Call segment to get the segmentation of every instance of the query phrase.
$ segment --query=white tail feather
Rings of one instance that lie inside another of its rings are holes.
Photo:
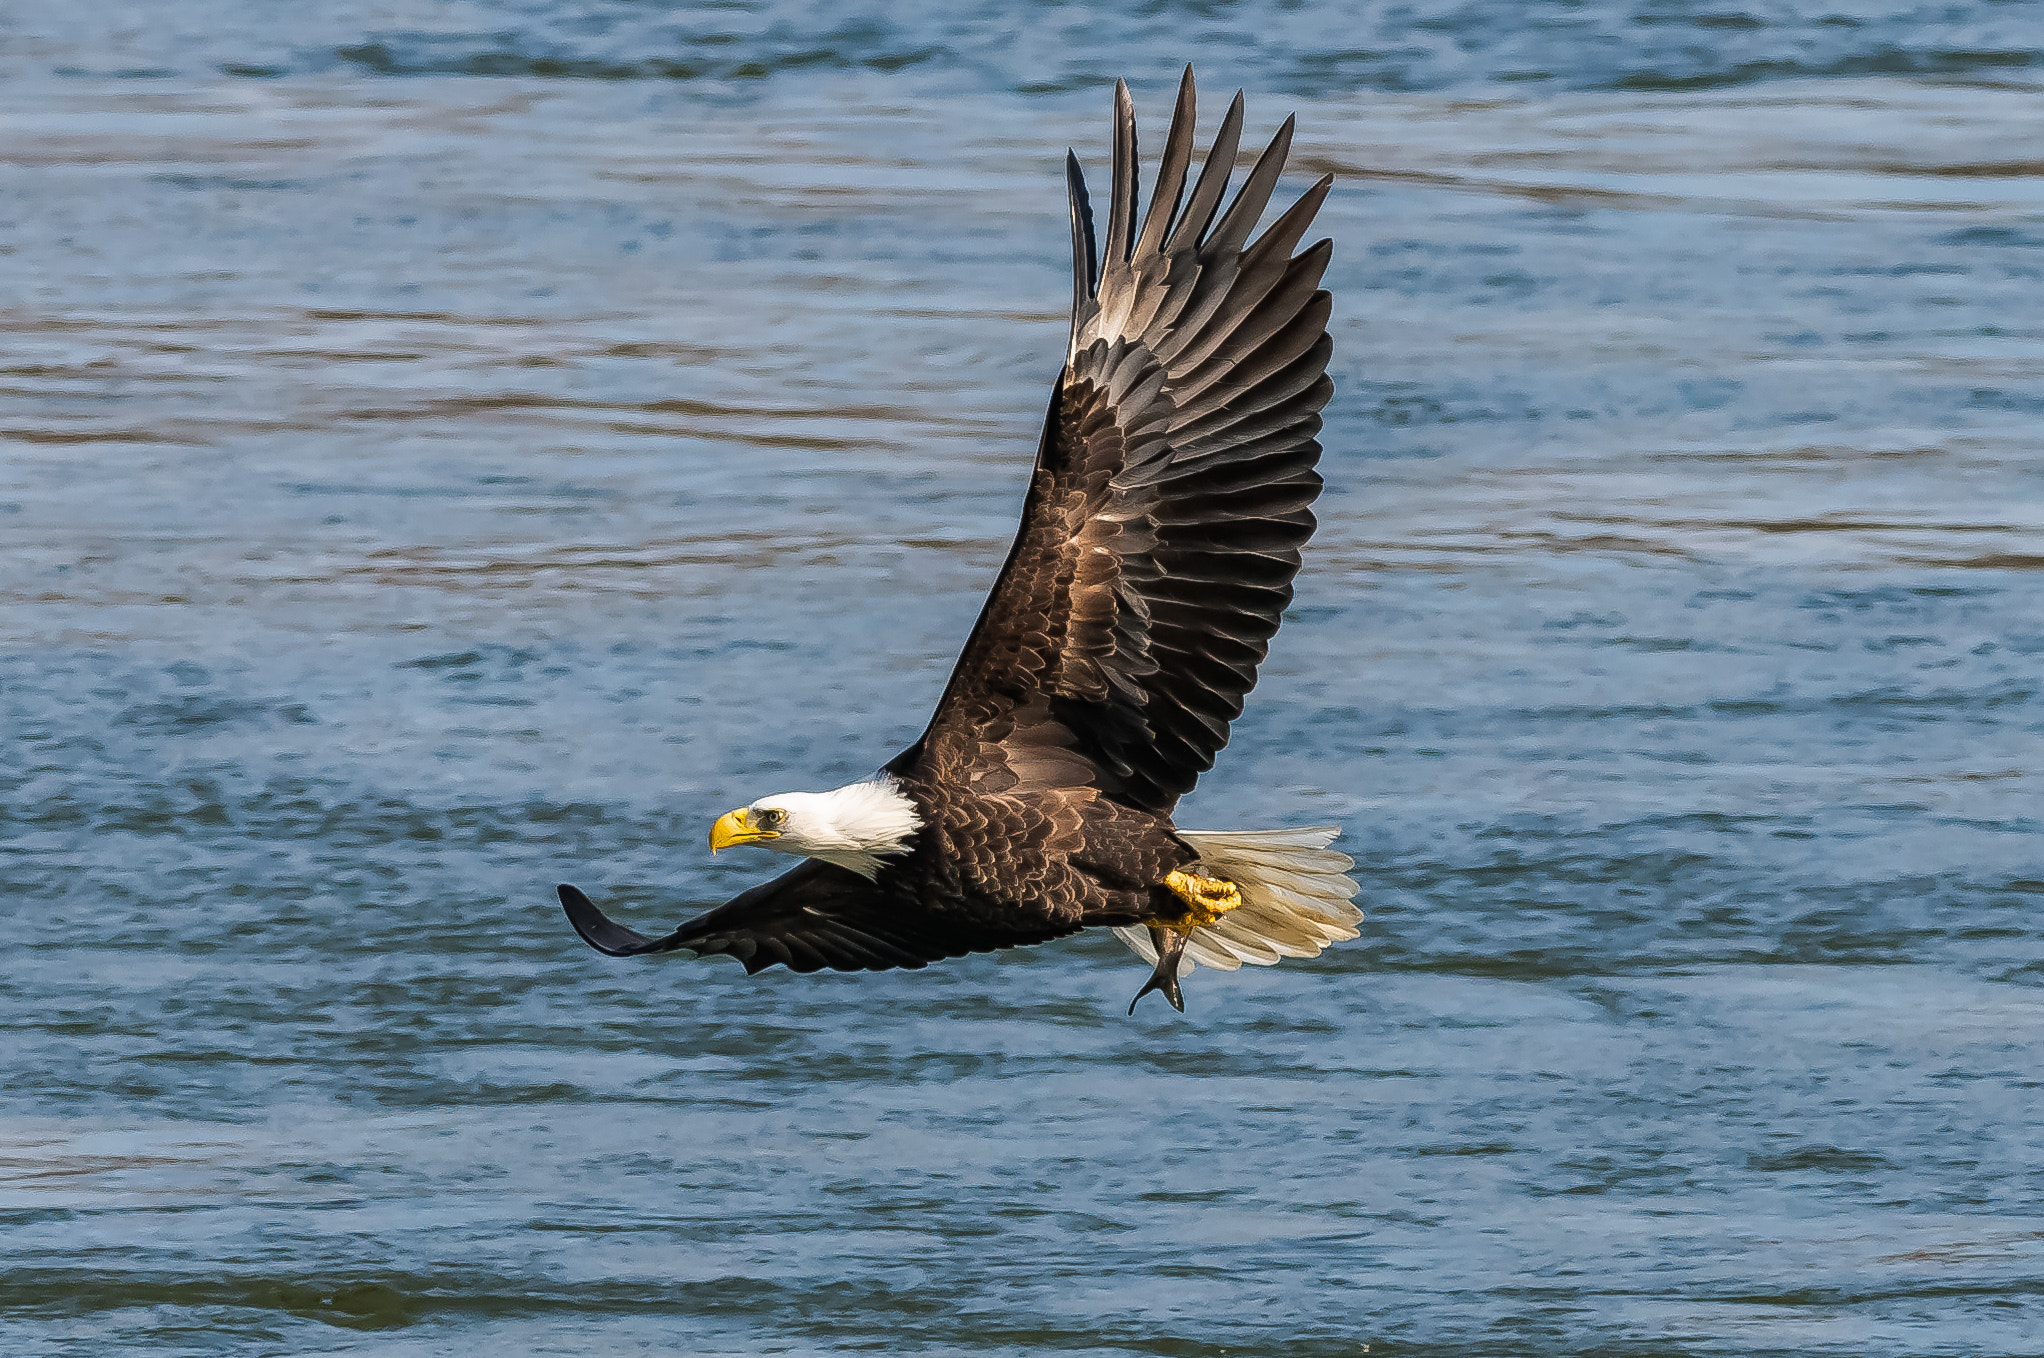
[[[1324,826],[1281,830],[1222,832],[1179,831],[1180,836],[1198,853],[1200,870],[1238,885],[1243,903],[1206,927],[1194,930],[1186,941],[1181,976],[1198,963],[1221,970],[1235,970],[1245,962],[1270,966],[1285,957],[1314,957],[1333,942],[1357,937],[1362,912],[1351,903],[1358,885],[1346,875],[1354,860],[1326,847],[1339,835],[1339,827]],[[1134,953],[1153,965],[1157,955],[1145,927],[1129,926],[1113,930]]]

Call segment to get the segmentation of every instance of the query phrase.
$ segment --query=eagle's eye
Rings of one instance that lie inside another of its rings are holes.
[[[786,809],[762,809],[756,816],[756,823],[761,829],[778,831],[784,826],[788,815]]]

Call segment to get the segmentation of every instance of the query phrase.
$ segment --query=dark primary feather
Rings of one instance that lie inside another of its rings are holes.
[[[1318,287],[1332,249],[1325,240],[1293,256],[1331,181],[1322,178],[1252,243],[1290,148],[1288,119],[1224,209],[1243,117],[1238,93],[1189,196],[1184,195],[1193,149],[1194,85],[1187,69],[1147,215],[1139,224],[1134,113],[1125,87],[1117,86],[1110,221],[1096,260],[1090,208],[1075,160],[1069,163],[1076,303],[1066,366],[1054,391],[1018,536],[923,740],[889,767],[948,784],[1015,786],[1026,749],[1060,749],[1083,783],[1128,806],[1166,815],[1223,747],[1289,599],[1319,488],[1319,412],[1329,398],[1328,295]]]

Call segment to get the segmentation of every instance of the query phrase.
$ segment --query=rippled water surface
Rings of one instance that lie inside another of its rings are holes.
[[[2044,160],[2044,6],[1505,4],[1344,12],[1330,6],[872,8],[848,20],[793,6],[205,3],[0,9],[0,897],[0,1349],[8,1354],[800,1352],[1551,1355],[2044,1354]],[[1255,134],[1298,111],[1300,175],[1331,169],[1336,351],[1321,535],[1238,738],[1183,812],[1193,826],[1344,823],[1370,921],[1322,959],[1188,981],[1189,1015],[1122,1011],[1145,971],[1108,936],[880,976],[746,976],[728,961],[623,963],[583,949],[550,897],[568,879],[650,928],[725,898],[773,865],[703,850],[709,820],[757,794],[845,782],[918,732],[1010,536],[1064,324],[1063,148],[1101,167],[1109,80],[1128,74],[1152,132],[1183,60],[1200,63],[1210,119],[1241,83]]]

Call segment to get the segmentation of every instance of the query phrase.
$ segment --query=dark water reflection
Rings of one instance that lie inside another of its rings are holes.
[[[882,15],[805,63],[779,11],[461,9],[445,19],[191,9],[124,37],[12,17],[0,175],[6,352],[0,367],[0,864],[13,946],[0,997],[0,1298],[9,1352],[783,1352],[1978,1354],[2044,1351],[2043,929],[2044,583],[2044,223],[2033,4],[1831,23],[1609,6],[1524,22],[1478,7],[1353,60],[1321,52],[1312,9],[1103,19],[1099,44]],[[1305,166],[1333,169],[1337,357],[1323,534],[1255,702],[1187,819],[1216,826],[1342,820],[1371,915],[1362,938],[1315,961],[1192,980],[1190,1018],[1120,1014],[1142,971],[1108,938],[861,979],[606,962],[566,935],[549,886],[578,879],[649,924],[735,892],[766,865],[700,849],[709,818],[751,795],[855,777],[914,736],[1005,546],[1063,324],[1059,151],[1098,151],[1112,38],[1171,60],[1133,69],[1155,104],[1182,30],[1217,81],[1248,79],[1257,128],[1298,107]],[[730,71],[584,70],[678,58],[675,30],[725,25]]]

